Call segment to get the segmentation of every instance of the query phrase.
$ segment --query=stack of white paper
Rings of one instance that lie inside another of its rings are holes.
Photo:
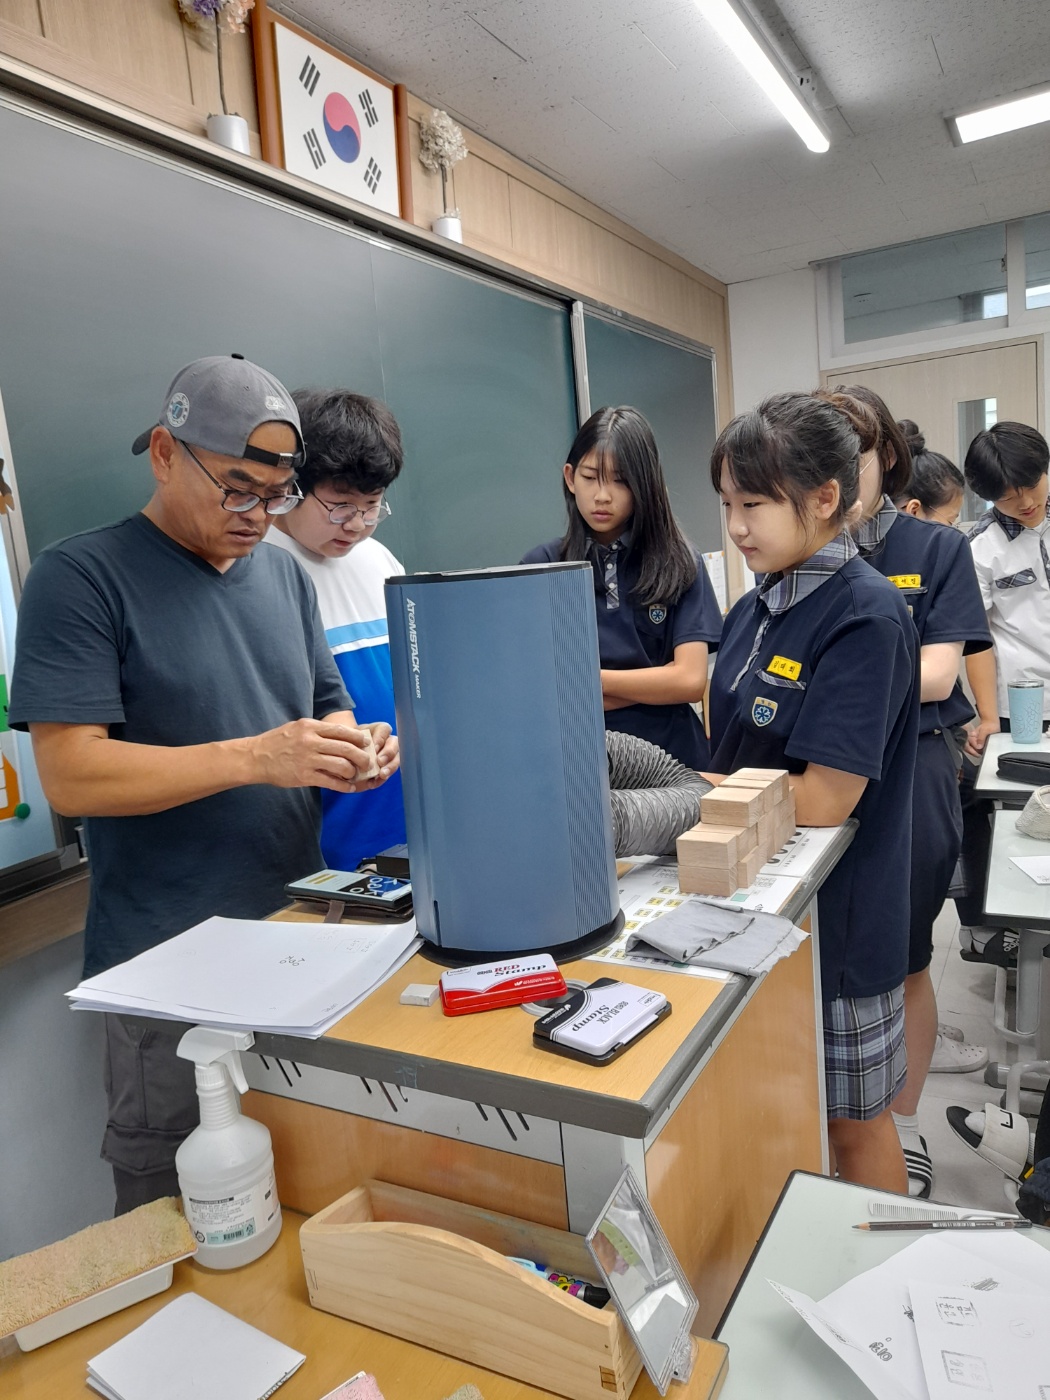
[[[769,1282],[880,1400],[957,1400],[975,1390],[991,1400],[1045,1400],[1050,1388],[1050,1252],[1019,1235],[1005,1232],[927,1235],[878,1266],[859,1275],[817,1303],[803,1293]]]
[[[263,1400],[300,1367],[306,1357],[191,1292],[176,1299],[129,1334],[88,1362],[88,1384],[109,1400]]]
[[[108,971],[86,980],[67,995],[74,1009],[100,1010],[231,1028],[318,1038],[412,956],[420,945],[414,920],[391,926],[251,921],[215,917]]]

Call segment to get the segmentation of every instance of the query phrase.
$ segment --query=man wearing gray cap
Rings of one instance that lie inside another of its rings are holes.
[[[9,718],[14,727],[30,730],[44,792],[57,812],[83,817],[93,880],[85,932],[85,976],[123,961],[212,915],[259,918],[281,906],[284,882],[319,868],[320,788],[349,793],[380,783],[398,767],[397,746],[386,723],[369,726],[379,755],[380,776],[370,780],[369,736],[358,725],[322,630],[312,583],[286,551],[256,549],[272,517],[296,508],[301,497],[294,478],[303,450],[298,413],[279,381],[243,358],[214,356],[195,361],[177,374],[163,400],[160,421],[136,440],[132,452],[148,454],[156,485],[141,514],[51,545],[33,563],[21,602]],[[164,1194],[178,1194],[173,1153],[198,1120],[192,1065],[174,1057],[175,1037],[106,1017],[109,1116],[102,1154],[113,1166],[119,1212]]]

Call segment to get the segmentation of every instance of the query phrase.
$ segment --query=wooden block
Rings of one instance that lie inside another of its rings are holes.
[[[701,797],[701,823],[726,826],[747,827],[756,824],[760,815],[764,799],[760,790],[741,788],[726,788],[720,786]]]
[[[366,750],[370,760],[368,769],[358,774],[358,780],[365,780],[379,777],[379,765],[377,753],[371,732],[366,730],[367,741]]]
[[[774,811],[775,829],[774,838],[776,851],[781,850],[786,842],[794,833],[797,828],[794,799],[790,794],[788,799],[778,804]]]
[[[740,828],[705,825],[700,824],[679,836],[676,843],[679,864],[690,868],[714,870],[724,873],[730,871],[751,848],[750,833]]]
[[[739,888],[736,864],[728,872],[697,866],[693,867],[679,863],[679,887],[682,893],[693,893],[729,897]]]
[[[768,857],[761,848],[757,848],[737,864],[737,876],[739,888],[749,888],[754,882],[758,874]]]
[[[767,813],[761,816],[758,821],[756,827],[757,838],[756,845],[764,849],[771,850],[776,831],[776,809],[774,808]]]
[[[773,785],[769,784],[761,784],[752,779],[741,778],[736,775],[730,775],[716,789],[721,792],[744,790],[758,793],[761,800],[759,806],[760,815],[766,815],[772,812],[776,803]]]
[[[789,795],[788,775],[787,770],[779,770],[755,768],[742,768],[732,775],[735,779],[752,780],[756,786],[771,786],[773,790],[773,801],[777,803]]]

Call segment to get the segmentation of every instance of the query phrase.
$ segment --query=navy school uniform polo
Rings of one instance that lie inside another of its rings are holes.
[[[868,563],[898,588],[916,627],[920,646],[962,642],[964,655],[988,649],[992,641],[972,555],[964,536],[955,530],[898,512],[883,540],[863,556]],[[958,679],[948,699],[921,703],[919,733],[926,734],[964,724],[975,715]]]
[[[675,604],[644,607],[635,602],[632,595],[638,581],[641,561],[638,550],[629,545],[615,553],[617,585],[612,607],[595,548],[590,554],[595,580],[597,625],[601,668],[609,669],[642,669],[670,664],[677,646],[691,642],[704,642],[712,653],[718,648],[722,627],[722,616],[702,558],[696,552],[697,578]],[[605,712],[606,729],[632,734],[659,746],[689,768],[700,769],[708,766],[710,748],[704,728],[690,703],[666,704],[636,704]],[[525,564],[559,561],[561,540],[554,540],[530,550],[521,561]]]
[[[818,895],[819,943],[823,999],[876,996],[903,983],[908,965],[912,781],[918,730],[917,636],[900,592],[862,560],[854,556],[817,589],[771,619],[756,657],[747,665],[766,608],[755,589],[735,604],[726,621],[711,689],[712,771],[729,773],[743,766],[782,767],[796,774],[812,763],[867,777],[868,783],[853,815],[859,820],[858,832]],[[747,666],[734,691],[732,683]]]

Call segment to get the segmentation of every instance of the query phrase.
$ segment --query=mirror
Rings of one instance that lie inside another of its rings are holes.
[[[665,1394],[672,1379],[687,1380],[692,1367],[690,1328],[699,1304],[630,1167],[627,1167],[592,1230],[587,1235],[587,1245],[648,1372],[661,1395]]]

